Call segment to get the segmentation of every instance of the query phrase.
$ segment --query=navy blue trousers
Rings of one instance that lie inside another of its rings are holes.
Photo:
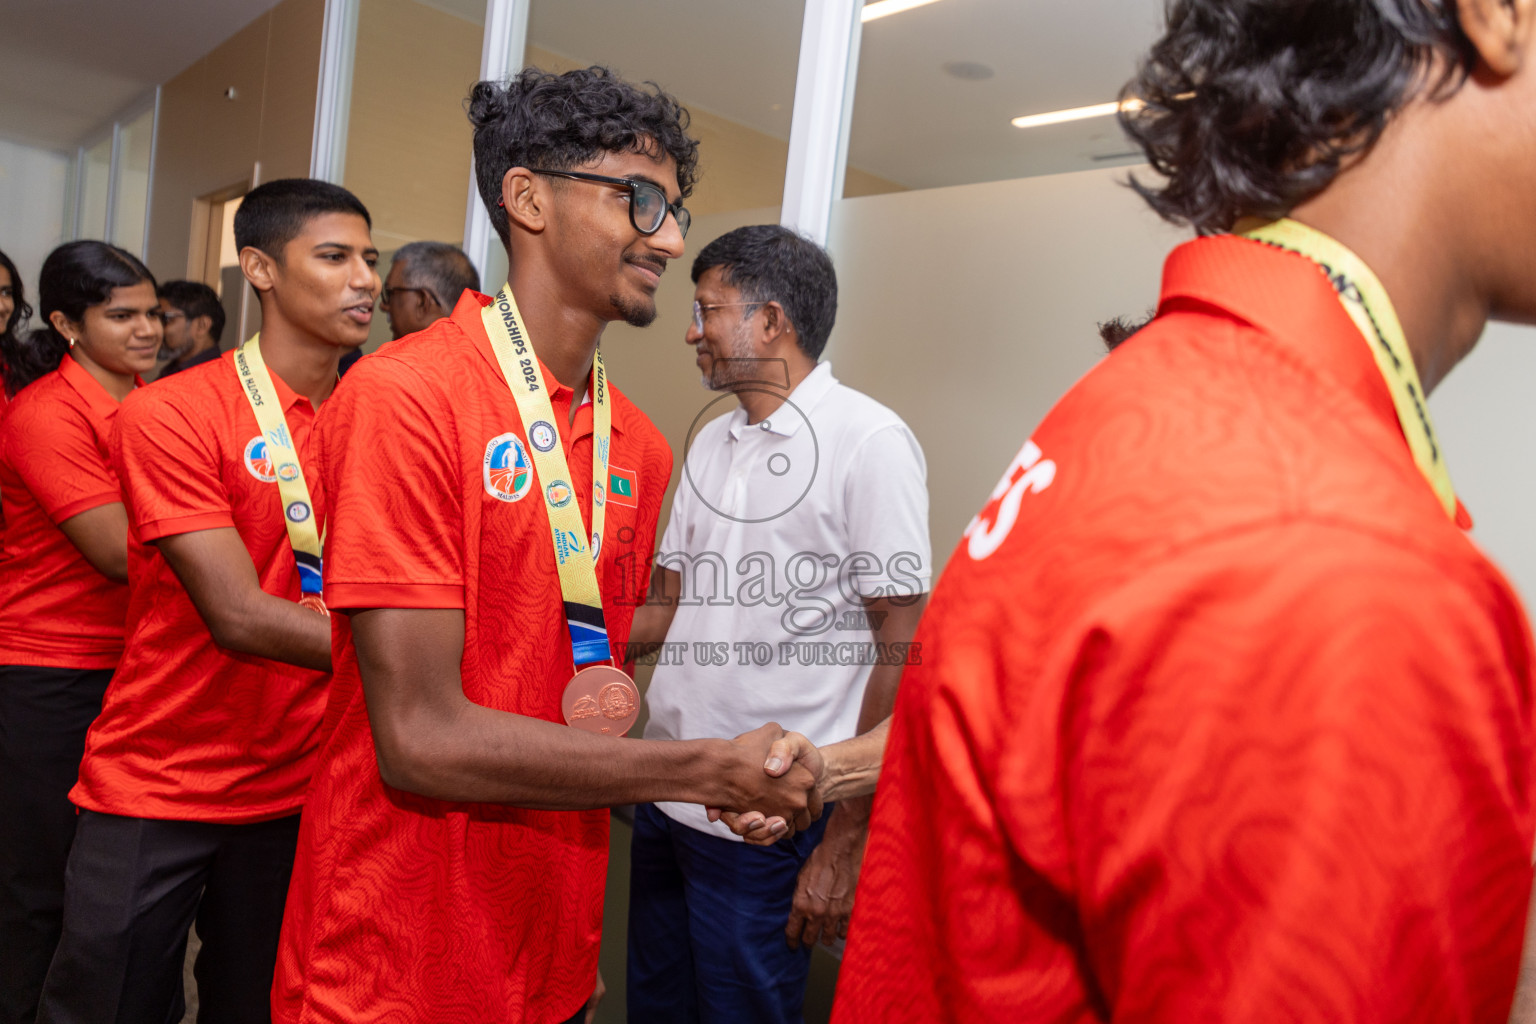
[[[828,814],[792,839],[762,848],[708,834],[675,822],[649,804],[637,806],[632,848],[626,991],[629,1024],[797,1024],[802,1018],[811,949],[789,950],[785,933],[799,871],[823,836]]]

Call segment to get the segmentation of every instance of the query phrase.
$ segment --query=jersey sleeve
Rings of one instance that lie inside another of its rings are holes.
[[[132,526],[142,542],[149,543],[177,534],[234,526],[230,494],[222,478],[219,456],[204,437],[209,432],[201,417],[188,410],[196,402],[196,390],[148,387],[129,394],[116,418],[110,444],[113,467],[123,484],[122,493]]]
[[[328,606],[342,610],[381,607],[406,608],[464,608],[465,557],[460,458],[443,425],[450,422],[445,401],[412,370],[392,359],[376,357],[359,361],[323,407],[316,425],[315,458],[327,514],[324,547],[324,587]]]
[[[925,458],[917,439],[904,424],[895,423],[872,433],[855,451],[844,486],[844,504],[849,542],[848,583],[850,590],[864,597],[886,597],[928,593],[931,584],[932,561],[928,522],[928,499]],[[854,564],[858,555],[870,556]]]
[[[4,431],[5,457],[24,485],[55,525],[91,509],[121,501],[117,476],[101,452],[96,434],[83,412],[61,404],[32,401],[20,405],[7,416]]]
[[[1458,580],[1374,538],[1317,536],[1255,542],[1272,548],[1201,564],[1202,553],[1184,554],[1170,577],[1138,580],[1086,635],[1075,679],[1063,702],[1064,776],[1061,793],[1089,961],[1117,1020],[1160,1022],[1203,1020],[1503,1020],[1513,988],[1531,879],[1530,670],[1520,615],[1475,580]],[[1014,786],[1006,753],[999,776],[1005,791]],[[1013,839],[1023,841],[1024,817],[1015,817]]]

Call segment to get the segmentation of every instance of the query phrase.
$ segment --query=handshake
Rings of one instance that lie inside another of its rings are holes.
[[[768,723],[731,741],[730,765],[721,780],[726,798],[720,805],[707,807],[709,821],[722,821],[737,835],[753,845],[767,846],[807,828],[821,816],[825,796],[823,789],[828,767],[820,751],[802,734],[784,731],[777,723]]]

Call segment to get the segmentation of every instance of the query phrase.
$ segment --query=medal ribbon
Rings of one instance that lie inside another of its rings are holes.
[[[264,440],[277,483],[287,533],[298,570],[302,595],[300,604],[323,613],[327,612],[322,597],[322,542],[318,532],[313,507],[298,455],[270,374],[261,355],[258,332],[236,349],[234,364]]]
[[[594,562],[600,550],[605,513],[612,412],[606,392],[606,377],[601,351],[595,352],[591,386],[593,407],[592,530],[588,544],[548,389],[509,287],[502,287],[493,304],[482,311],[482,320],[504,377],[517,404],[547,512],[575,665],[612,660]]]
[[[1307,257],[1320,266],[1337,292],[1341,302],[1367,342],[1392,397],[1400,425],[1416,463],[1450,517],[1456,519],[1457,501],[1413,359],[1401,326],[1386,291],[1370,268],[1353,252],[1333,238],[1296,221],[1286,218],[1251,226],[1239,225],[1242,236]]]

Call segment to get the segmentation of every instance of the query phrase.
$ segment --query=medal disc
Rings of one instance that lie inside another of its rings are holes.
[[[563,714],[568,725],[585,731],[622,737],[637,719],[640,703],[638,688],[626,673],[609,665],[595,665],[577,672],[566,686],[563,697]]]

